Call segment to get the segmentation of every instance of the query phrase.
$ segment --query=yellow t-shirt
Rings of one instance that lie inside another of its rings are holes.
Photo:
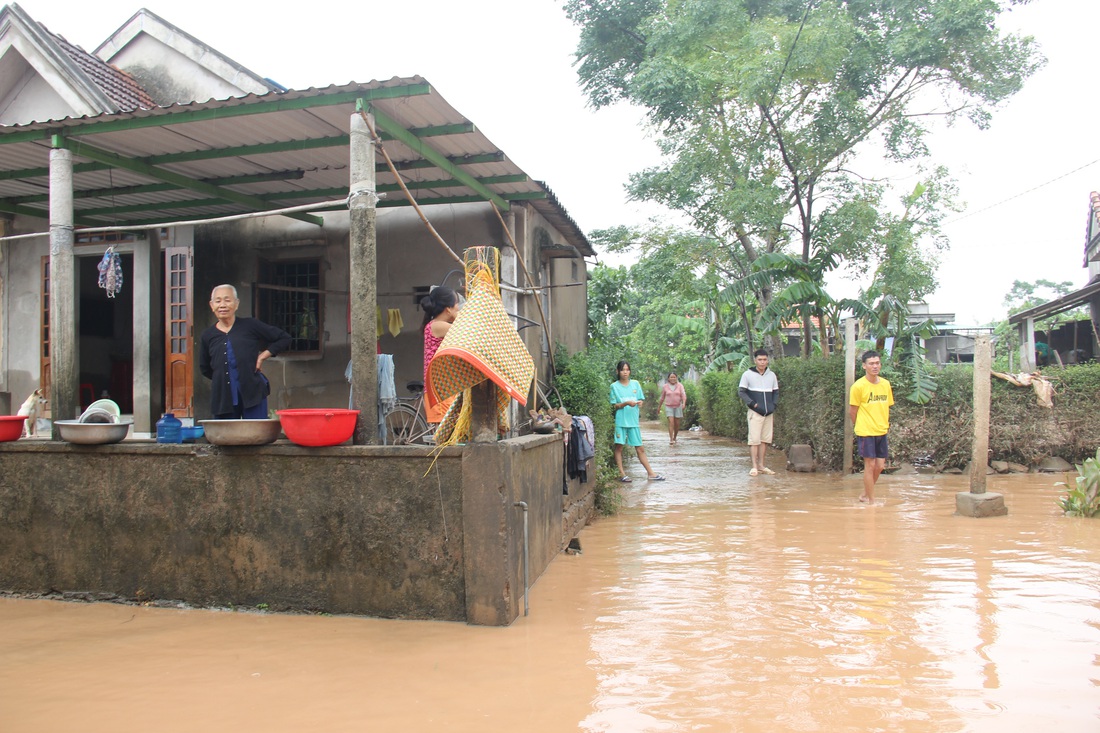
[[[886,435],[889,428],[889,407],[894,404],[891,386],[887,380],[880,377],[877,383],[871,383],[865,376],[854,382],[851,392],[849,404],[858,407],[854,430],[855,434],[860,437],[870,437]]]

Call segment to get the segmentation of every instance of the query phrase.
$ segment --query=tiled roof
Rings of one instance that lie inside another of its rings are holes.
[[[157,106],[150,96],[129,74],[106,63],[88,53],[78,46],[71,44],[63,37],[49,31],[42,25],[43,30],[49,34],[69,57],[110,99],[118,105],[120,111],[132,111],[138,109],[151,109]]]
[[[785,330],[799,330],[804,326],[801,320],[792,320],[786,322],[781,325],[781,328]],[[810,320],[813,328],[818,329],[820,328],[820,322],[819,318],[815,316],[811,316]]]

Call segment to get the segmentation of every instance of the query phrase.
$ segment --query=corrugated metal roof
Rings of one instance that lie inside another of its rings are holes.
[[[486,190],[506,201],[528,201],[583,255],[594,253],[583,233],[547,186],[530,178],[419,76],[230,98],[94,116],[0,127],[0,210],[47,215],[48,167],[51,134],[63,135],[73,153],[75,208],[78,226],[159,222],[171,218],[195,218],[262,210],[254,204],[211,200],[212,194],[163,183],[165,175],[212,183],[231,193],[251,196],[274,208],[330,201],[346,195],[349,183],[349,121],[357,98],[370,98],[371,110],[418,137],[407,141],[419,150],[382,132],[385,149],[410,187],[421,205],[485,199]],[[379,159],[378,190],[394,189],[379,206],[398,205],[404,198],[396,189],[397,181]],[[476,187],[429,160],[432,151],[481,182]],[[119,157],[105,163],[101,151]]]

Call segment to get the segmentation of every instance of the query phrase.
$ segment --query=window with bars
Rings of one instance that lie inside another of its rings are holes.
[[[260,279],[256,286],[257,317],[267,323],[282,329],[292,336],[291,347],[284,353],[306,354],[320,354],[323,330],[321,263],[320,259],[261,262]]]

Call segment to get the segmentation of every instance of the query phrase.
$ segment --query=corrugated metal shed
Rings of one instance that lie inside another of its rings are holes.
[[[344,199],[349,187],[349,120],[359,100],[370,107],[390,157],[420,205],[493,200],[502,208],[515,201],[529,201],[582,255],[594,254],[589,242],[550,190],[542,183],[530,178],[419,76],[264,94],[0,128],[0,211],[48,218],[49,153],[55,141],[73,151],[75,212],[77,226],[133,225],[228,215]],[[386,194],[379,206],[407,205],[390,170],[378,159],[377,191]]]

